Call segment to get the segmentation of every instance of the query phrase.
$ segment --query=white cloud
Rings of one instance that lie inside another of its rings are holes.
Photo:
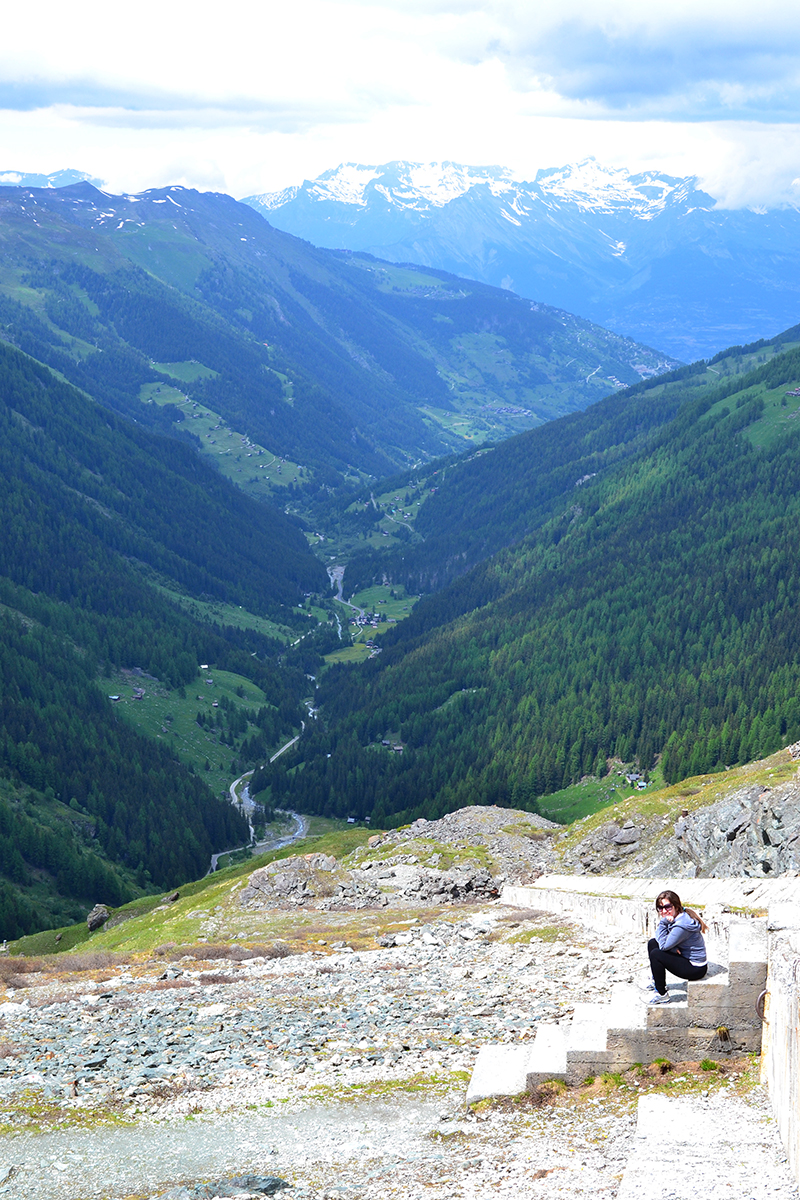
[[[90,0],[67,6],[44,0],[37,7],[19,6],[5,14],[0,71],[0,169],[52,170],[70,163],[128,189],[177,181],[224,188],[238,195],[285,186],[347,160],[380,163],[396,158],[506,164],[522,174],[591,154],[615,166],[658,166],[703,176],[731,203],[768,203],[797,196],[790,183],[800,175],[797,129],[800,113],[800,10],[778,0],[766,0],[757,7],[739,0],[657,0],[646,7],[635,0],[396,0],[234,0],[222,9],[202,10],[184,0],[145,0],[121,10]]]

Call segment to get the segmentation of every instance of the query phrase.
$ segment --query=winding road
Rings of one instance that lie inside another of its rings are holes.
[[[308,819],[302,815],[290,810],[275,809],[275,812],[291,818],[295,825],[291,833],[271,837],[259,842],[255,841],[255,834],[251,818],[255,805],[250,795],[247,782],[253,775],[252,769],[234,780],[229,789],[231,802],[235,807],[240,807],[249,824],[251,839],[247,845],[228,849],[212,854],[208,874],[215,872],[220,858],[244,849],[262,852],[275,849],[281,849],[306,836],[308,829]],[[273,762],[298,741],[305,726],[304,721],[301,726],[301,733],[289,740],[270,757],[269,762]]]

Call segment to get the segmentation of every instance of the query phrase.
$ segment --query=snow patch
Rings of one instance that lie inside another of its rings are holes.
[[[316,200],[331,200],[341,203],[365,206],[367,202],[365,193],[369,183],[380,176],[380,169],[372,166],[347,163],[321,175],[309,190],[309,195]]]
[[[273,210],[278,209],[289,203],[295,199],[301,190],[301,187],[293,186],[279,191],[257,195],[247,199],[251,202],[255,202],[259,207],[269,210]]]

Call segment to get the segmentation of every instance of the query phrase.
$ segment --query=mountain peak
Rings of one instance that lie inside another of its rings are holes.
[[[103,187],[103,181],[88,174],[75,169],[64,169],[48,174],[32,173],[13,170],[0,171],[0,185],[43,188],[61,188],[85,181],[89,182],[99,188]]]
[[[535,180],[535,187],[543,196],[598,212],[612,212],[618,209],[627,209],[634,218],[650,219],[665,209],[669,203],[685,202],[690,195],[698,190],[696,177],[675,177],[655,171],[632,174],[626,169],[610,167],[600,163],[593,157],[588,157],[577,163],[538,171]]]
[[[477,167],[463,165],[446,160],[424,163],[398,160],[380,165],[344,163],[323,173],[314,180],[305,180],[302,185],[246,198],[244,202],[268,211],[274,211],[295,200],[302,193],[313,203],[335,203],[365,208],[375,194],[395,208],[424,210],[444,206],[478,186],[488,184],[495,195],[517,186],[512,173],[508,169],[496,166]]]
[[[423,163],[403,161],[366,165],[348,162],[284,192],[244,200],[277,228],[323,247],[369,253],[379,258],[444,270],[513,291],[522,296],[572,312],[685,360],[712,354],[731,342],[750,342],[796,322],[799,287],[796,262],[800,252],[800,216],[781,211],[765,214],[721,210],[693,176],[677,177],[656,168],[635,172],[587,157],[576,162],[539,170],[531,180],[505,167],[466,165],[446,160]],[[797,225],[790,252],[787,245],[787,221]],[[780,262],[773,250],[780,243]]]
[[[424,163],[396,160],[382,165],[343,163],[312,180],[278,191],[245,198],[245,203],[273,213],[303,196],[311,205],[332,203],[366,209],[377,197],[394,209],[421,211],[443,207],[480,187],[487,187],[493,197],[509,199],[515,211],[532,203],[571,204],[580,209],[601,212],[627,211],[636,219],[650,219],[671,203],[683,202],[698,189],[695,177],[678,178],[656,171],[633,174],[625,168],[605,166],[590,156],[576,163],[538,170],[533,183],[524,181],[508,168],[497,166],[471,166],[444,160]]]

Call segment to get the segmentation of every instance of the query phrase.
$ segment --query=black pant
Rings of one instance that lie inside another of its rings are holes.
[[[672,951],[666,951],[659,948],[657,940],[653,938],[648,941],[648,951],[652,975],[657,991],[663,996],[666,991],[666,971],[679,978],[691,981],[696,981],[703,978],[707,972],[707,965],[699,966],[692,965],[688,959]]]

